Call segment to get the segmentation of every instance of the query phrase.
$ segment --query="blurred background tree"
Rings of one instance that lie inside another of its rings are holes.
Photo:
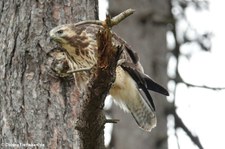
[[[211,41],[214,34],[210,29],[212,22],[208,19],[213,19],[209,12],[210,5],[208,1],[185,0],[174,0],[168,1],[164,0],[154,1],[140,0],[142,1],[109,0],[109,12],[112,16],[118,13],[121,9],[132,8],[136,9],[136,13],[118,26],[113,29],[130,44],[139,54],[144,65],[145,70],[151,77],[165,86],[169,81],[168,86],[170,94],[167,100],[163,97],[154,94],[154,99],[157,108],[158,126],[149,134],[135,128],[136,126],[129,114],[125,114],[114,105],[112,109],[113,117],[118,117],[122,120],[118,124],[114,126],[113,135],[113,139],[111,143],[116,149],[129,148],[167,148],[172,146],[172,148],[204,148],[200,140],[208,140],[204,137],[198,137],[200,131],[207,131],[213,121],[207,120],[207,117],[214,117],[209,110],[212,106],[210,100],[207,96],[212,96],[217,93],[223,94],[225,92],[218,92],[224,89],[224,83],[213,78],[214,74],[211,70],[206,71],[207,67],[218,72],[217,76],[221,76],[220,80],[224,80],[221,74],[224,74],[221,68],[221,57],[217,63],[207,61],[208,58],[213,60],[212,43]],[[222,102],[219,96],[214,96],[218,98],[218,102]],[[199,117],[203,117],[204,121],[200,121]],[[196,57],[199,59],[193,62]],[[204,73],[199,71],[204,69]],[[199,112],[199,107],[203,108]],[[191,69],[196,67],[198,70]],[[200,127],[207,125],[209,127]]]
[[[133,8],[136,10],[135,14],[130,17],[114,28],[113,28],[117,34],[126,40],[128,44],[130,44],[138,53],[146,73],[150,76],[157,82],[165,87],[167,86],[168,79],[167,72],[168,55],[166,35],[167,33],[167,26],[171,18],[171,6],[170,1],[162,0],[153,1],[145,0],[135,1],[137,0],[109,0],[109,13],[113,16],[124,10],[128,8]],[[165,97],[154,93],[152,93],[153,97],[156,107],[158,122],[157,127],[153,129],[151,133],[145,132],[138,128],[130,114],[125,114],[117,107],[113,106],[112,112],[114,117],[121,120],[114,126],[112,145],[115,149],[126,149],[148,148],[167,149],[167,116],[165,112],[169,105]]]

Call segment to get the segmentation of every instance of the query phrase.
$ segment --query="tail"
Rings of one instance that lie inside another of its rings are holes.
[[[145,130],[150,132],[152,128],[156,127],[157,122],[157,118],[156,117],[155,112],[152,107],[148,102],[149,101],[143,98],[147,98],[140,92],[142,91],[137,91],[137,95],[136,99],[133,99],[133,103],[132,104],[128,103],[126,103],[126,105],[129,110],[134,118],[136,122],[139,126],[141,128]]]
[[[146,87],[139,82],[135,80],[125,71],[124,71],[122,67],[117,67],[116,72],[116,79],[111,88],[109,92],[111,96],[116,100],[114,100],[118,105],[119,103],[120,107],[126,111],[130,111],[137,123],[141,128],[147,131],[151,131],[151,129],[155,127],[157,122],[155,112],[155,107],[152,99]]]
[[[154,109],[153,108],[148,101],[148,100],[144,99],[146,98],[136,87],[136,90],[133,90],[129,92],[122,90],[116,92],[120,94],[113,94],[114,90],[111,90],[111,94],[114,99],[114,102],[121,107],[124,111],[129,112],[130,112],[135,120],[139,127],[146,131],[148,131],[150,132],[155,126],[156,128],[157,120]],[[122,95],[127,94],[124,96]]]

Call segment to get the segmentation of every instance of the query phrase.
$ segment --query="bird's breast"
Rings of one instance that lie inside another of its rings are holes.
[[[126,104],[129,103],[133,103],[137,97],[137,92],[136,83],[134,81],[127,72],[125,72],[120,66],[116,68],[116,77],[115,81],[112,86],[109,92],[109,93],[124,110],[127,111]]]

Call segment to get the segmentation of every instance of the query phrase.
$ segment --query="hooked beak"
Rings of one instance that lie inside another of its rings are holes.
[[[55,41],[56,41],[57,38],[56,37],[54,32],[54,28],[53,30],[51,30],[49,34],[50,38],[50,42]]]

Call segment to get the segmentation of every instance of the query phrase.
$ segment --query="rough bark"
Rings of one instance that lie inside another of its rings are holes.
[[[161,84],[166,87],[167,81],[167,60],[166,56],[167,52],[166,43],[166,35],[168,22],[170,11],[170,1],[164,0],[151,1],[145,0],[139,0],[141,1],[133,0],[128,1],[124,0],[109,0],[109,11],[112,16],[125,9],[130,8],[136,9],[136,13],[124,21],[119,26],[115,27],[115,32],[127,41],[139,54],[146,73],[150,75],[153,79]],[[156,109],[158,122],[157,127],[153,129],[151,133],[145,132],[139,129],[132,118],[129,114],[125,114],[120,110],[116,107],[113,107],[114,118],[120,119],[119,124],[114,125],[113,140],[112,145],[117,149],[121,149],[125,148],[134,149],[138,148],[165,149],[167,148],[167,117],[164,110],[165,110],[167,106],[167,102],[165,97],[157,94],[153,94],[153,98],[156,105]]]
[[[82,20],[91,19],[97,19],[97,4],[96,0],[50,0],[46,1],[42,0],[30,0],[24,1],[0,0],[0,24],[1,28],[0,35],[0,48],[1,52],[0,57],[0,108],[0,140],[1,148],[13,146],[16,147],[23,145],[27,147],[30,145],[35,145],[40,148],[80,148],[78,145],[80,144],[77,131],[75,129],[75,123],[77,116],[77,103],[81,94],[76,89],[73,81],[50,76],[46,65],[46,53],[54,47],[49,43],[48,31],[59,24],[70,23],[74,23]]]

